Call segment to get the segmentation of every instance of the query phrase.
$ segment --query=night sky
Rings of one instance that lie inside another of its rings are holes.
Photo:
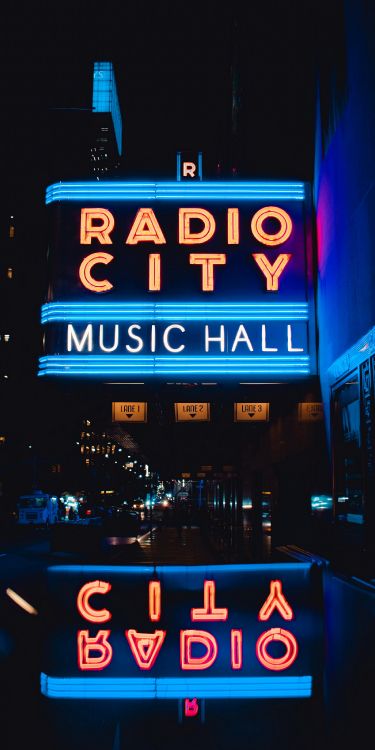
[[[4,133],[2,147],[7,173],[36,181],[36,188],[43,181],[48,154],[45,147],[46,112],[53,107],[90,107],[92,64],[95,59],[114,61],[123,116],[125,157],[120,177],[175,177],[175,151],[191,148],[203,150],[204,174],[209,177],[237,175],[241,179],[259,178],[306,179],[311,176],[312,163],[317,49],[334,16],[335,1],[324,7],[318,2],[292,0],[264,2],[232,2],[220,8],[218,2],[114,2],[102,3],[9,3],[2,11],[2,93]]]

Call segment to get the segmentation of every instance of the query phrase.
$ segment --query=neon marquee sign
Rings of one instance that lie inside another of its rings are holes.
[[[313,690],[313,679],[320,672],[321,616],[317,609],[316,580],[310,565],[304,564],[193,567],[125,568],[60,566],[50,569],[52,608],[56,618],[51,624],[46,666],[41,678],[42,692],[49,697],[62,698],[175,698],[191,700],[195,698],[311,697]]]
[[[73,183],[54,185],[47,189],[47,200],[56,226],[51,253],[49,299],[42,309],[42,323],[45,328],[45,353],[40,359],[39,375],[64,375],[168,377],[183,374],[187,378],[208,375],[271,379],[277,375],[282,379],[308,376],[315,371],[313,309],[310,238],[304,183]]]

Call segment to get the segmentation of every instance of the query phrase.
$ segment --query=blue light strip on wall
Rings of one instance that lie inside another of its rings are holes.
[[[198,321],[215,320],[232,321],[269,320],[308,320],[308,304],[304,302],[300,303],[279,303],[275,302],[265,303],[116,303],[90,302],[82,303],[66,302],[54,302],[42,305],[41,319],[42,323],[65,321],[126,321],[137,320],[150,321],[193,320]]]
[[[117,355],[81,355],[52,355],[41,357],[39,361],[39,376],[50,375],[127,375],[131,374],[154,375],[171,375],[220,374],[228,375],[247,374],[271,374],[308,375],[310,371],[310,356],[276,356],[272,355],[240,357],[188,356]]]
[[[305,200],[304,182],[213,182],[199,181],[191,183],[179,182],[98,182],[80,182],[56,183],[49,186],[46,191],[46,204],[59,201],[132,200],[152,201],[157,200],[235,200]]]
[[[197,698],[227,699],[232,698],[248,699],[297,698],[310,698],[312,694],[312,679],[311,675],[301,676],[229,677],[189,677],[161,678],[141,677],[137,678],[73,677],[54,677],[41,673],[40,681],[42,694],[50,698],[65,699],[158,699],[183,699],[187,696],[193,696]]]

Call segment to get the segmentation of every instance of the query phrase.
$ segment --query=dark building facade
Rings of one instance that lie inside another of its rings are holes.
[[[82,90],[80,106],[57,106],[48,112],[47,143],[47,168],[48,182],[67,179],[101,179],[115,176],[121,160],[123,150],[122,139],[122,119],[116,84],[114,68],[112,62],[94,62],[90,83]]]
[[[314,180],[318,259],[317,304],[319,332],[319,365],[332,467],[332,489],[334,504],[335,526],[344,547],[351,544],[358,555],[363,548],[369,556],[374,556],[375,511],[375,454],[374,450],[375,378],[375,318],[374,273],[375,194],[374,188],[375,150],[373,134],[375,122],[375,50],[373,40],[375,12],[372,3],[348,1],[342,6],[330,39],[330,46],[321,47],[317,118],[315,176]]]

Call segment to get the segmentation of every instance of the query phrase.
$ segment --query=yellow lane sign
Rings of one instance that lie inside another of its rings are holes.
[[[179,402],[175,404],[175,416],[176,422],[186,421],[190,422],[205,421],[210,421],[210,403],[185,403]]]
[[[261,421],[269,421],[269,403],[258,403],[242,402],[234,404],[234,421],[237,422],[244,421],[248,422]]]
[[[147,402],[112,402],[112,421],[115,422],[119,421],[124,422],[147,422]]]

